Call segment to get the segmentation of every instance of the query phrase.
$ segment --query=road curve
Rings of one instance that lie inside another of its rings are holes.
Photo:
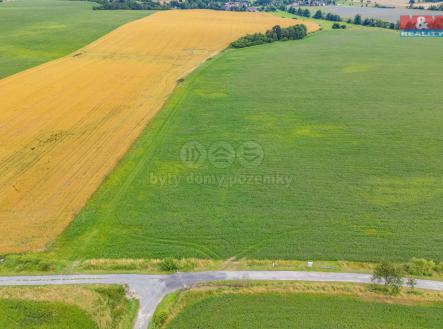
[[[118,284],[127,286],[131,295],[139,299],[140,307],[133,329],[146,329],[157,306],[166,295],[181,288],[185,288],[197,283],[225,280],[264,280],[287,281],[308,281],[371,283],[371,275],[367,274],[322,272],[273,271],[214,271],[212,272],[202,272],[180,273],[168,275],[111,274],[61,275],[0,277],[0,286],[19,286],[85,284]],[[443,282],[427,280],[417,280],[417,288],[443,291]]]

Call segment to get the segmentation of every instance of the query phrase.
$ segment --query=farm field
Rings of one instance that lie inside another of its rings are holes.
[[[73,54],[0,80],[0,169],[1,173],[0,182],[0,254],[43,250],[52,239],[62,232],[111,170],[162,105],[179,80],[203,61],[217,53],[232,41],[249,32],[264,31],[276,24],[287,26],[297,24],[294,20],[278,18],[267,14],[205,11],[201,10],[177,11],[171,10],[157,13],[148,17],[125,25]],[[313,30],[318,27],[315,23],[307,23]]]
[[[32,0],[17,0],[0,3],[0,79],[37,65],[68,54],[86,45],[119,26],[132,20],[139,19],[151,13],[146,11],[92,11],[93,3],[84,1]]]
[[[48,286],[44,287],[0,287],[0,328],[5,329],[109,329],[115,328],[124,329],[130,329],[137,310],[137,302],[126,299],[124,288],[116,286]]]
[[[255,295],[254,296],[232,295],[210,297],[186,308],[165,328],[172,329],[182,329],[205,328],[217,329],[232,328],[244,329],[265,328],[308,328],[312,329],[331,328],[337,329],[341,328],[370,329],[385,328],[396,329],[439,328],[443,319],[443,307],[415,307],[365,302],[353,298],[294,295]]]
[[[19,329],[23,328],[34,329],[96,329],[98,328],[94,321],[78,308],[73,306],[69,306],[62,303],[38,302],[10,300],[0,300],[0,325],[2,329]]]
[[[441,214],[443,210],[443,155],[440,151],[443,145],[441,91],[443,65],[440,41],[427,39],[401,39],[395,31],[359,28],[346,30],[321,32],[301,41],[280,43],[228,51],[207,63],[183,82],[122,161],[47,254],[62,259],[195,257],[200,258],[299,259],[376,261],[383,260],[405,260],[413,256],[439,260],[443,249]],[[189,142],[201,142],[200,154],[221,140],[236,150],[245,142],[252,141],[263,149],[263,161],[250,165],[236,161],[224,168],[205,158],[198,165],[183,161],[183,148]]]
[[[166,328],[171,329],[182,329],[205,328],[217,329],[232,328],[244,329],[265,328],[277,328],[281,329],[290,328],[332,328],[337,329],[342,328],[369,329],[386,328],[395,329],[439,328],[443,319],[443,307],[415,307],[364,302],[353,298],[293,295],[264,295],[250,296],[229,295],[212,297],[185,308]]]
[[[366,288],[355,285],[326,284],[318,283],[285,283],[280,286],[274,283],[251,284],[237,283],[230,287],[228,283],[224,286],[215,283],[211,286],[197,287],[191,290],[168,296],[160,305],[150,329],[189,329],[199,328],[216,329],[233,328],[244,329],[267,328],[302,328],[317,329],[330,328],[376,329],[381,328],[388,329],[423,329],[440,328],[443,318],[443,305],[440,296],[436,295],[432,301],[418,295],[404,294],[398,297],[391,297],[369,292]],[[159,314],[169,314],[163,322],[159,320]]]

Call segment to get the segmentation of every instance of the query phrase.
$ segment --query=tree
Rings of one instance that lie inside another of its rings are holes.
[[[362,19],[360,15],[358,13],[356,16],[355,14],[354,23],[354,24],[361,25],[362,23]]]
[[[415,0],[409,0],[409,8],[413,8],[415,3]]]
[[[384,282],[385,291],[390,294],[394,295],[399,293],[403,283],[402,274],[402,267],[393,264],[388,262],[384,262],[380,264],[375,268],[372,278],[372,281],[378,281],[383,280]]]
[[[272,32],[277,36],[277,40],[280,40],[282,36],[282,30],[280,26],[278,25],[277,25],[272,28]]]
[[[323,14],[321,10],[316,10],[318,11],[314,14],[313,18],[317,19],[321,19],[323,18]]]
[[[302,15],[305,17],[308,17],[308,19],[311,15],[310,11],[308,10],[310,9],[306,9],[304,10]]]

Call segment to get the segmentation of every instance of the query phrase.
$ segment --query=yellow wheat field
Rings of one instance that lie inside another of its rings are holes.
[[[187,11],[164,11],[123,26],[71,55],[0,80],[0,254],[41,250],[62,231],[85,204],[88,199],[160,108],[176,84],[177,80],[208,58],[227,46],[230,42],[247,33],[263,31],[277,24],[287,26],[297,24],[296,20],[279,18],[261,13],[244,13],[196,10]],[[319,27],[314,23],[305,23],[311,31]]]

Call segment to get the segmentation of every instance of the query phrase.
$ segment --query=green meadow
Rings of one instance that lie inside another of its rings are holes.
[[[0,327],[3,329],[88,329],[97,329],[98,327],[91,317],[90,317],[78,307],[56,302],[42,302],[19,300],[0,299]]]
[[[168,324],[161,328],[174,329],[193,329],[197,328],[214,329],[234,328],[239,329],[273,328],[338,329],[376,329],[380,328],[389,329],[423,329],[440,328],[443,320],[443,310],[441,305],[420,306],[418,305],[410,306],[395,304],[388,304],[366,301],[353,297],[345,297],[302,294],[259,294],[243,295],[228,294],[224,295],[213,295],[188,305]]]
[[[0,328],[5,329],[123,329],[131,329],[138,309],[138,301],[134,299],[127,299],[125,287],[113,285],[89,285],[85,286],[77,285],[68,286],[60,285],[44,286],[0,287]]]
[[[413,256],[439,260],[443,250],[442,222],[443,206],[443,115],[441,101],[442,70],[441,41],[434,39],[400,38],[397,32],[372,28],[320,32],[301,41],[283,42],[237,50],[229,50],[207,63],[180,84],[163,109],[71,225],[49,250],[51,256],[67,259],[195,257],[202,258],[300,259],[376,261],[383,260],[405,260]],[[211,158],[211,147],[224,146],[240,152],[250,140],[262,147],[264,157],[261,163],[242,164],[240,156],[223,168]],[[200,143],[198,154],[210,154],[197,163],[188,163],[182,148],[189,142]]]
[[[84,46],[121,25],[130,21],[144,17],[150,13],[146,11],[92,11],[94,3],[85,1],[41,0],[15,0],[0,3],[0,79],[7,76],[37,65],[66,55]]]

